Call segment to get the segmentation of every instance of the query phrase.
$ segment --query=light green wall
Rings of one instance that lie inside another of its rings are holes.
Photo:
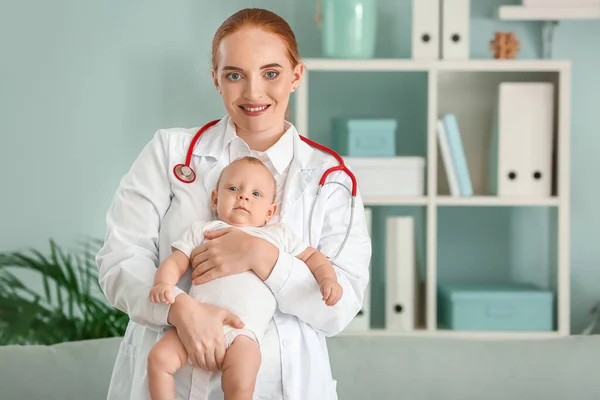
[[[196,126],[225,112],[212,86],[209,69],[210,41],[220,21],[241,7],[254,6],[269,8],[289,20],[296,31],[303,57],[320,56],[320,32],[314,25],[315,1],[282,0],[207,2],[197,0],[151,1],[136,0],[91,2],[60,0],[52,1],[15,0],[0,2],[0,119],[4,131],[0,135],[0,251],[32,246],[45,251],[49,237],[70,245],[82,236],[103,237],[104,215],[120,178],[156,129],[174,126]],[[573,60],[572,185],[572,330],[580,332],[592,304],[600,299],[600,251],[595,238],[600,219],[596,200],[600,194],[594,178],[600,163],[594,156],[600,146],[595,119],[600,101],[600,52],[596,43],[600,35],[600,22],[563,23],[557,28],[555,57]],[[398,154],[425,154],[425,130],[426,78],[423,74],[369,76],[361,80],[351,73],[311,74],[311,135],[328,145],[327,123],[334,114],[362,112],[366,115],[393,116],[399,120]],[[468,210],[455,209],[440,213],[440,237],[449,239],[440,242],[440,277],[448,279],[473,272],[472,265],[481,265],[477,273],[488,279],[504,279],[507,273],[510,221],[514,211],[499,209],[493,211],[477,210],[473,222],[456,230],[456,223],[465,220]],[[495,30],[515,30],[523,46],[518,58],[538,58],[541,53],[541,23],[501,23],[494,18],[498,6],[518,1],[472,0],[471,49],[472,58],[491,58],[486,46]],[[410,57],[411,0],[380,0],[381,15],[377,57]],[[386,208],[377,210],[376,219],[381,222],[388,215],[410,212],[425,220],[421,209]],[[383,287],[383,278],[379,270],[373,276],[375,289]],[[381,255],[381,232],[374,233],[375,250]],[[519,244],[523,248],[534,246],[534,241]],[[369,95],[357,96],[358,89],[365,89]],[[424,232],[419,232],[420,241],[424,244]]]

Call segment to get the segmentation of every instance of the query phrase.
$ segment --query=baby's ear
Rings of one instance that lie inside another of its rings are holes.
[[[278,205],[275,203],[273,203],[270,207],[267,213],[266,223],[267,222],[268,222],[272,219],[276,212],[278,208]]]
[[[211,195],[211,199],[212,211],[216,213],[217,209],[218,194],[217,189],[216,189],[212,191]]]

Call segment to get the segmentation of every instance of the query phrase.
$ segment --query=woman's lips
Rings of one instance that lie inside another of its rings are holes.
[[[270,104],[243,104],[245,105],[240,105],[239,107],[246,115],[251,116],[257,116],[262,114],[267,111],[270,107]]]

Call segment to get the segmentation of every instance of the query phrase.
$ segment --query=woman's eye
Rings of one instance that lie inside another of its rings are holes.
[[[278,72],[274,71],[268,71],[265,75],[268,79],[272,79],[276,78],[279,74]]]
[[[255,197],[260,197],[262,196],[260,192],[256,191],[254,191],[253,194]]]
[[[234,186],[230,187],[229,188],[230,191],[234,192],[238,191],[238,188]]]
[[[227,79],[234,81],[241,79],[241,74],[233,72],[227,75]]]

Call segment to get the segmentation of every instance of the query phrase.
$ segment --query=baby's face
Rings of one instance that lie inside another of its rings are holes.
[[[275,187],[274,179],[270,172],[264,165],[256,164],[241,160],[230,164],[223,172],[217,188],[212,194],[212,206],[219,219],[234,226],[262,226],[271,219],[275,212],[277,207],[274,203]]]

